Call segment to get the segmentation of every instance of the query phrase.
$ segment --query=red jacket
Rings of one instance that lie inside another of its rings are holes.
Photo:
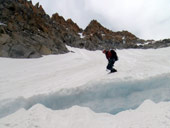
[[[110,59],[115,59],[116,62],[118,59],[116,52],[113,50],[109,50],[111,51],[105,51],[106,58],[109,60]]]
[[[111,59],[112,55],[111,51],[106,51],[105,55],[106,53],[106,58],[109,59]]]

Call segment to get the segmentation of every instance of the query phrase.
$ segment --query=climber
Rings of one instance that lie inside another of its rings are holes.
[[[114,52],[116,51],[112,49],[108,51],[107,50],[103,50],[104,55],[105,54],[108,61],[108,64],[106,68],[111,71],[110,72],[110,73],[117,72],[117,70],[113,68],[115,61],[118,61],[118,57],[116,52]]]

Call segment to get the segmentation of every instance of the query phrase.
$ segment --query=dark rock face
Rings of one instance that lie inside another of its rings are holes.
[[[0,22],[4,24],[5,25],[0,25],[0,56],[7,57],[20,58],[24,58],[41,57],[42,55],[55,54],[64,53],[68,52],[63,41],[62,40],[62,35],[59,31],[67,31],[64,29],[62,29],[60,25],[54,24],[53,23],[53,22],[50,18],[44,11],[42,7],[37,4],[33,7],[32,3],[25,0],[6,0],[5,2],[1,0],[0,3]]]
[[[154,41],[150,43],[149,44],[144,46],[144,48],[154,48],[154,49],[158,48],[169,47],[170,45],[170,39],[163,39],[165,40]]]
[[[70,19],[66,20],[61,16],[57,12],[50,18],[45,12],[41,5],[38,3],[34,6],[31,1],[23,0],[0,0],[0,57],[25,58],[35,58],[43,56],[41,55],[58,54],[67,53],[68,51],[65,45],[81,48],[85,48],[89,50],[95,50],[115,48],[121,49],[124,48],[155,48],[166,47],[170,46],[170,39],[166,39],[161,41],[146,41],[138,38],[134,35],[128,31],[114,32],[104,27],[98,22],[96,20],[92,20],[88,26],[83,30],[75,23]]]

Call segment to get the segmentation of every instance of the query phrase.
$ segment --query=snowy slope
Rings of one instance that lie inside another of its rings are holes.
[[[115,68],[119,71],[114,74],[108,74],[105,68],[107,64],[107,60],[101,51],[89,51],[82,49],[68,47],[72,52],[66,54],[45,56],[39,59],[18,59],[0,58],[0,127],[5,128],[48,128],[56,127],[63,128],[67,127],[71,128],[96,127],[101,128],[105,127],[114,128],[137,128],[166,128],[170,127],[170,102],[164,102],[155,104],[151,101],[146,99],[150,99],[155,102],[170,101],[170,58],[170,48],[139,50],[135,49],[121,50],[117,50],[119,61],[115,63]],[[116,115],[96,113],[94,112],[104,112],[115,113],[123,110],[128,110],[117,114]],[[129,110],[127,109],[139,107],[134,110]],[[145,100],[146,100],[141,106],[140,104]]]
[[[75,53],[70,53],[61,55],[57,55],[45,56],[39,59],[12,59],[0,58],[0,65],[1,71],[0,78],[0,82],[2,86],[0,88],[1,91],[0,96],[0,100],[8,98],[13,98],[21,96],[25,97],[29,97],[36,94],[53,92],[63,88],[70,88],[79,86],[83,85],[89,81],[94,80],[101,77],[105,75],[105,67],[106,61],[104,57],[101,58],[101,54],[100,50],[95,53],[84,50],[74,49]]]
[[[25,97],[29,97],[33,95],[38,94],[53,92],[65,88],[71,88],[81,86],[89,82],[103,79],[102,80],[106,81],[112,79],[130,80],[131,79],[143,79],[165,73],[170,73],[170,57],[170,48],[166,48],[155,50],[156,49],[144,50],[122,50],[118,51],[119,61],[115,63],[115,68],[119,71],[114,75],[107,75],[106,69],[107,61],[101,51],[93,52],[81,49],[74,48],[70,48],[70,50],[75,52],[62,55],[56,55],[46,56],[42,58],[38,59],[12,59],[0,58],[0,82],[1,84],[0,89],[1,91],[0,96],[0,100],[22,96]]]

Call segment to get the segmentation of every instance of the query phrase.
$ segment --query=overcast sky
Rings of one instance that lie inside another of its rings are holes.
[[[78,26],[84,29],[89,23],[91,20],[95,19],[99,21],[103,26],[113,31],[119,31],[126,30],[134,34],[138,37],[144,39],[153,39],[157,40],[161,39],[170,38],[170,0],[32,0],[34,4],[38,2],[42,5],[47,14],[51,15],[57,12],[58,13],[66,19],[71,18],[74,22],[78,24]]]

